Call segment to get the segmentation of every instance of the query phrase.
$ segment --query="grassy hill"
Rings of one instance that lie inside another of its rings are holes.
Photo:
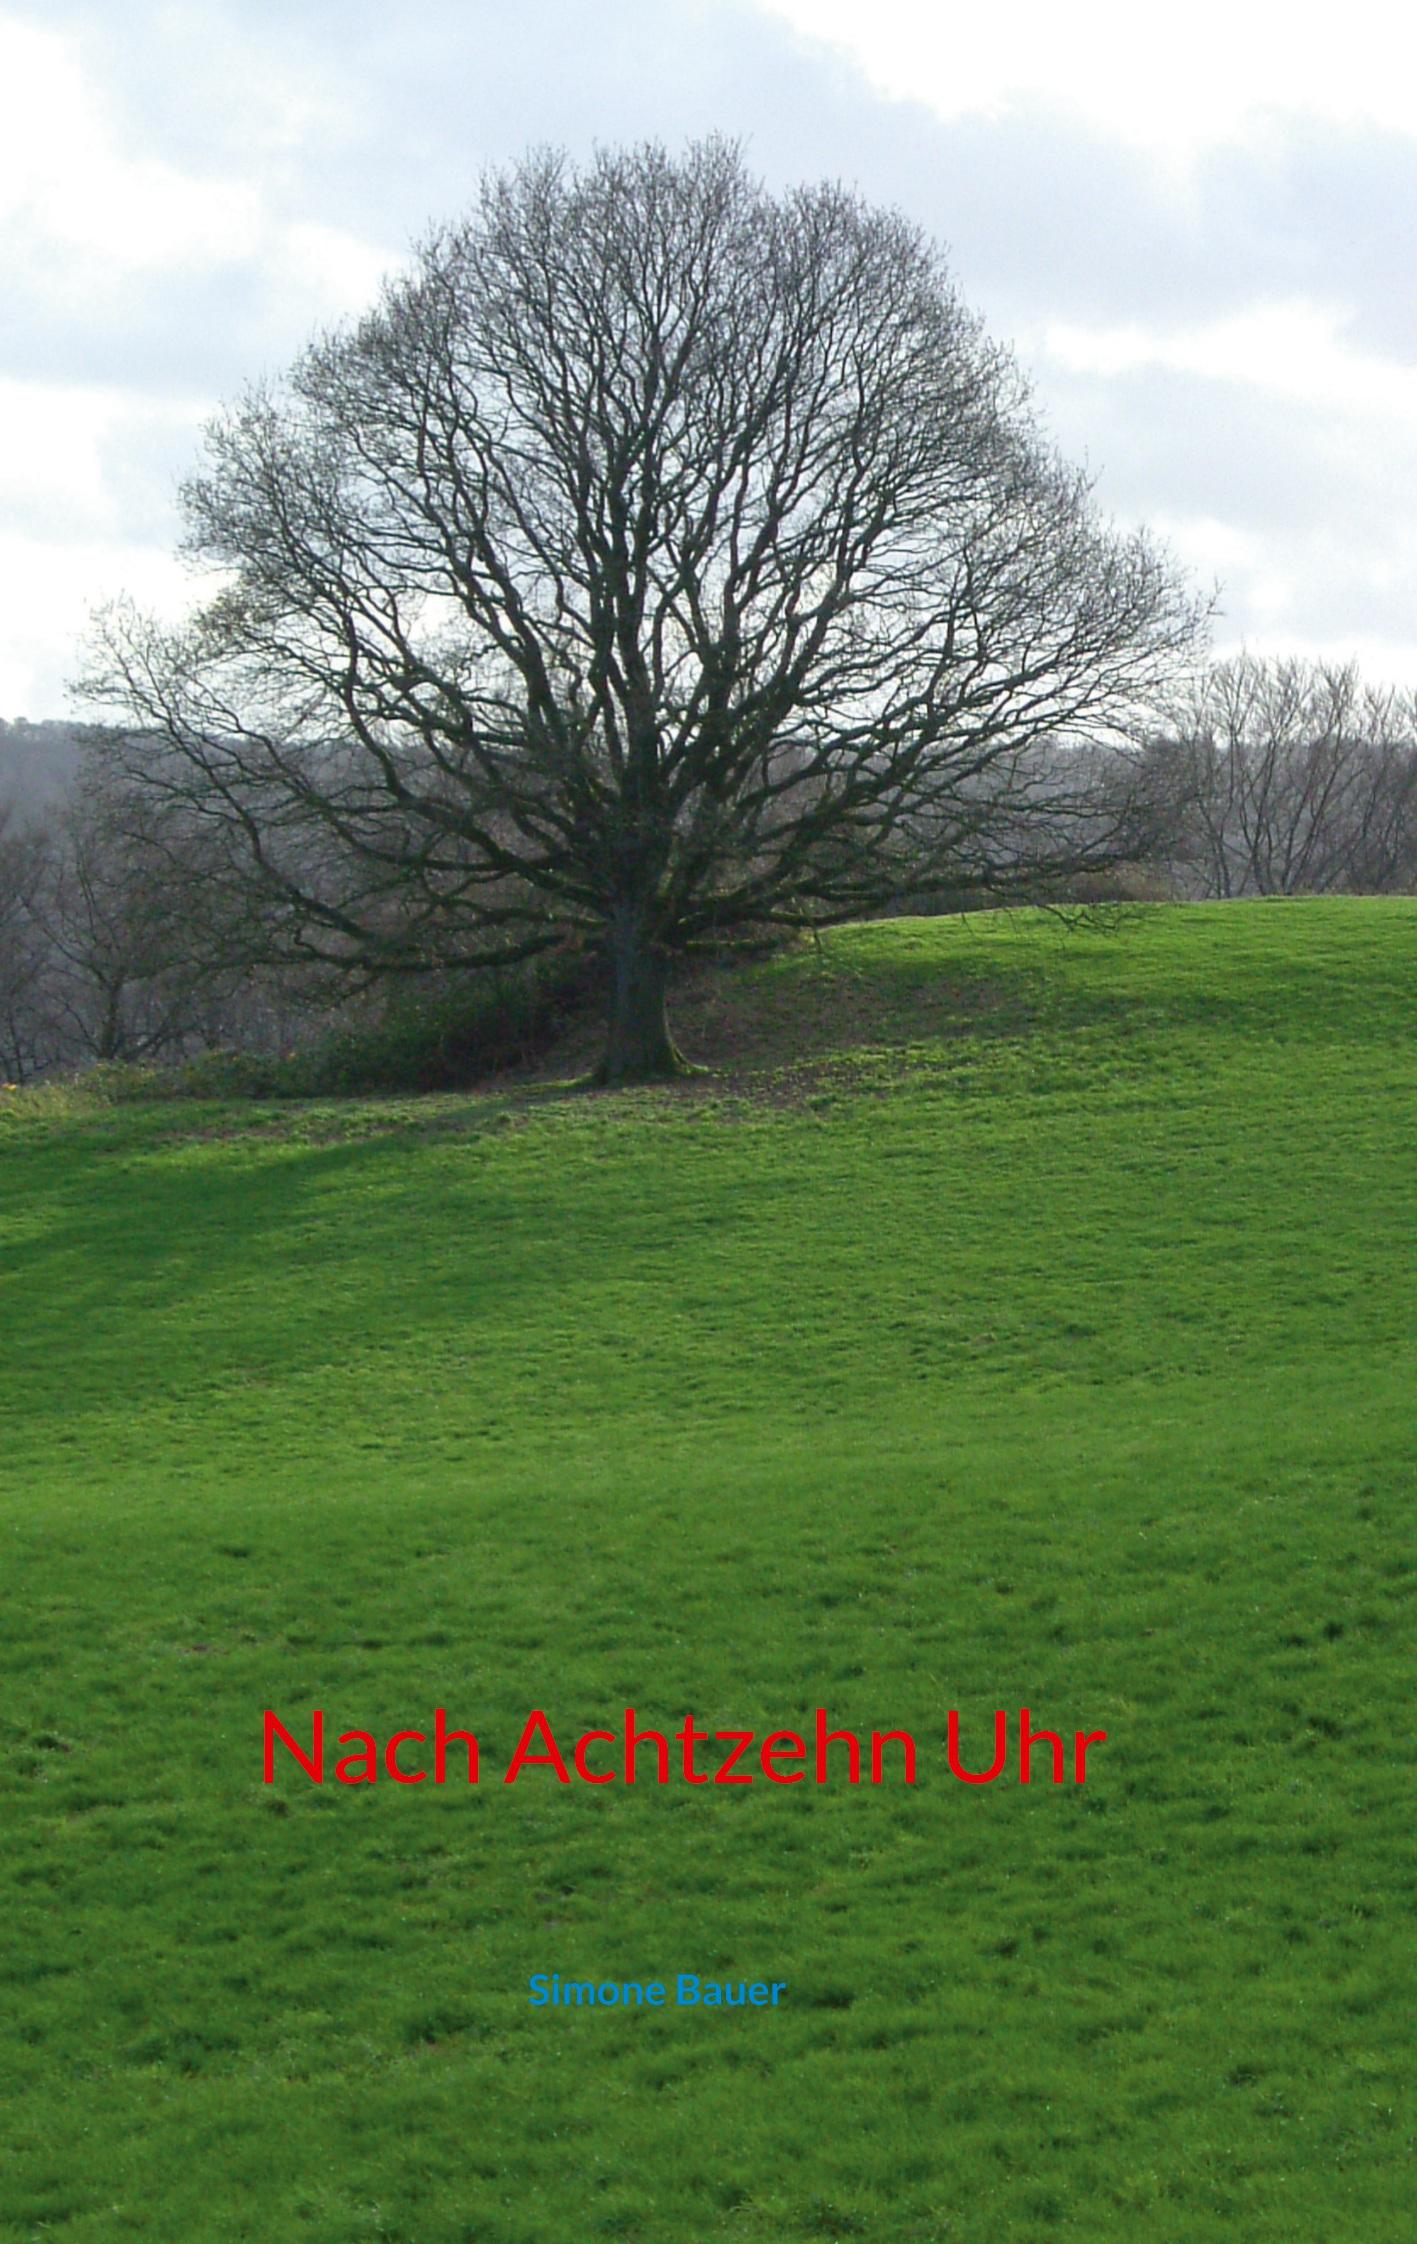
[[[1344,901],[1154,909],[1082,933],[1030,916],[863,927],[754,972],[707,1076],[681,1088],[591,1097],[542,1088],[399,1104],[113,1106],[67,1091],[0,1097],[2,1475],[0,2237],[483,2244],[848,2237],[953,2244],[1406,2238],[1414,2199],[1413,1464],[1417,903]],[[528,1710],[545,1708],[563,1742],[630,1706],[644,1724],[803,1730],[821,1705],[835,1724],[915,1733],[918,1784],[707,1787],[499,1781]],[[262,1710],[379,1733],[430,1726],[437,1705],[482,1741],[480,1787],[312,1786],[288,1760],[262,1785]],[[1083,1785],[961,1786],[945,1773],[948,1710],[978,1767],[998,1707],[1107,1734]],[[776,2011],[533,2010],[528,1975],[660,1981],[682,1972],[790,1986]]]

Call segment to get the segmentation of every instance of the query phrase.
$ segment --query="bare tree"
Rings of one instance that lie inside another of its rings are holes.
[[[1412,697],[1364,684],[1355,667],[1244,656],[1216,665],[1173,711],[1171,725],[1151,743],[1151,761],[1176,806],[1172,859],[1192,886],[1217,897],[1409,888],[1417,878],[1417,706]]]
[[[1099,751],[1120,751],[1203,622],[1171,565],[1142,535],[1119,537],[1093,516],[1088,486],[1039,440],[1018,372],[953,295],[938,252],[906,221],[828,185],[771,198],[722,142],[674,159],[655,147],[601,155],[583,172],[548,154],[488,180],[470,220],[436,233],[367,319],[315,342],[280,391],[256,390],[209,431],[210,468],[184,491],[193,556],[228,573],[227,587],[188,628],[170,633],[123,609],[107,617],[88,690],[125,717],[113,745],[135,776],[218,831],[226,878],[262,891],[270,947],[380,971],[510,960],[565,942],[603,946],[609,990],[608,1081],[674,1071],[664,980],[672,957],[751,925],[828,922],[929,885],[1015,887],[1038,871],[1136,853],[1137,835],[1115,764],[1099,786]]]
[[[6,1081],[23,1084],[41,1074],[62,1055],[62,1037],[57,1019],[45,940],[35,918],[34,905],[47,869],[47,843],[41,827],[32,819],[23,820],[9,804],[0,803],[0,1072]]]
[[[41,827],[33,832],[24,901],[37,989],[41,990],[49,1044],[46,1066],[101,1060],[146,1061],[185,1058],[249,1028],[265,997],[239,964],[240,930],[231,920],[222,891],[208,877],[211,854],[206,838],[164,802],[134,792],[90,756]]]

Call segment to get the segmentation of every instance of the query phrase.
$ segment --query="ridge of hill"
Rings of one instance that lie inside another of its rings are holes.
[[[0,805],[9,805],[25,814],[41,810],[58,801],[80,767],[88,728],[58,720],[32,721],[21,719],[13,721],[0,720]]]

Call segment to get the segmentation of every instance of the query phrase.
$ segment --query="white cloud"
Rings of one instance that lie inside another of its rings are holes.
[[[1363,539],[1361,519],[1316,524],[1283,540],[1264,537],[1210,514],[1154,515],[1153,526],[1204,585],[1220,582],[1220,604],[1214,627],[1214,652],[1223,656],[1247,648],[1256,654],[1302,655],[1337,662],[1356,661],[1371,680],[1417,689],[1417,647],[1408,631],[1411,587],[1417,580],[1417,534],[1399,523],[1386,525],[1383,546],[1377,555]]]
[[[80,307],[91,322],[114,319],[151,284],[228,268],[260,272],[273,298],[289,302],[292,322],[291,347],[315,324],[366,306],[392,260],[388,251],[339,226],[282,214],[273,203],[270,172],[252,176],[210,175],[123,144],[123,116],[104,102],[72,36],[0,18],[0,215],[10,234],[7,258],[12,280],[33,310]],[[271,80],[264,90],[266,140],[295,140],[315,111],[300,89]]]
[[[301,336],[315,320],[335,320],[367,310],[376,299],[381,282],[399,260],[380,247],[333,226],[313,223],[294,223],[280,229],[271,244],[274,262],[273,281],[296,298]]]
[[[250,255],[260,237],[261,201],[257,188],[248,181],[203,179],[182,173],[153,155],[124,151],[98,94],[86,78],[73,39],[11,21],[0,21],[0,216],[38,248],[65,253],[55,278],[62,287],[72,260],[83,260],[88,278],[103,277],[108,287],[121,273]],[[31,265],[43,269],[46,259],[32,255]]]
[[[97,537],[40,541],[7,531],[0,532],[0,581],[6,588],[0,611],[0,675],[5,682],[4,711],[8,717],[52,718],[62,713],[63,687],[81,668],[82,642],[89,612],[126,593],[141,606],[174,621],[193,605],[195,581],[171,553],[158,548]]]
[[[0,379],[0,506],[10,527],[23,523],[29,535],[44,543],[78,537],[123,536],[126,494],[115,476],[115,464],[159,450],[195,453],[199,431],[210,410],[206,401],[161,401],[113,388]]]
[[[1417,32],[1410,17],[1386,0],[1349,0],[1340,17],[1311,0],[1285,6],[1271,0],[1194,0],[1183,10],[1138,9],[1134,0],[1014,0],[1004,19],[986,10],[922,5],[914,0],[779,0],[761,0],[765,8],[808,36],[827,40],[847,51],[875,88],[894,98],[924,101],[942,117],[999,116],[1018,105],[1038,105],[1088,120],[1151,152],[1171,156],[1254,130],[1267,111],[1303,112],[1340,121],[1403,128],[1417,124]]]
[[[1297,401],[1407,420],[1417,430],[1417,368],[1354,350],[1345,340],[1346,311],[1301,300],[1262,304],[1224,319],[1169,329],[1146,328],[1139,325],[1092,327],[1059,321],[1046,325],[1038,341],[1043,354],[1071,372],[1116,377],[1149,368],[1165,368],[1210,380],[1239,381]]]

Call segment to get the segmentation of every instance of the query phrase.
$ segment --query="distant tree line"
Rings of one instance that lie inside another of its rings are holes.
[[[1211,898],[1306,894],[1411,892],[1417,885],[1417,696],[1367,684],[1354,666],[1244,656],[1212,666],[1173,711],[1171,725],[1147,743],[1145,758],[1159,823],[1152,859],[1182,895]]]
[[[24,1085],[105,1062],[159,1068],[223,1053],[297,1065],[237,1072],[233,1080],[328,1089],[443,1088],[528,1058],[562,1017],[586,1004],[590,983],[584,962],[568,948],[506,972],[490,969],[456,975],[334,971],[320,958],[292,955],[268,907],[230,874],[221,833],[181,807],[127,783],[108,755],[101,726],[0,721],[0,1081]]]
[[[91,728],[0,725],[0,1073],[21,1085],[56,1071],[101,1061],[172,1062],[225,1046],[268,1048],[287,1039],[311,1019],[310,996],[260,973],[251,942],[210,885],[201,836],[116,784],[99,758]]]
[[[220,1049],[278,1052],[377,1013],[407,977],[365,976],[361,993],[323,966],[282,964],[245,886],[226,877],[219,836],[152,793],[126,785],[103,752],[99,728],[0,724],[0,1075],[18,1084],[102,1060],[169,1064]],[[1138,744],[1138,784],[1127,807],[1137,840],[1132,865],[1142,891],[1199,899],[1330,893],[1417,892],[1417,696],[1367,684],[1353,666],[1244,656],[1209,667],[1160,729]],[[1084,871],[1073,884],[1046,873],[1047,846],[1033,894],[1089,898],[1100,892]],[[1027,771],[1031,806],[1046,795],[1051,748],[1039,743]],[[962,878],[955,904],[989,903],[989,892]],[[1029,895],[1028,867],[1019,855],[1009,892]],[[1081,795],[1074,772],[1065,787],[1074,819]],[[903,887],[896,908],[915,909],[922,900]]]

